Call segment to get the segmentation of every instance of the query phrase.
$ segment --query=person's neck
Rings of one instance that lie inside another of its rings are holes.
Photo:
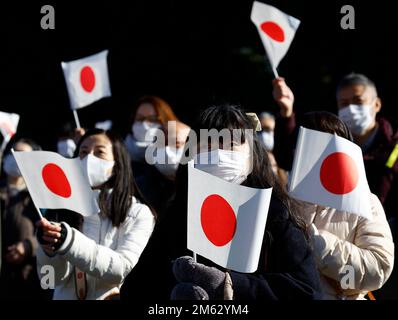
[[[354,140],[358,145],[362,147],[367,142],[369,138],[375,131],[378,127],[378,123],[375,121],[372,127],[371,125],[362,135],[358,136],[354,135]]]
[[[24,185],[25,185],[25,183],[22,176],[18,177],[15,177],[9,176],[7,181],[9,186],[20,187]]]

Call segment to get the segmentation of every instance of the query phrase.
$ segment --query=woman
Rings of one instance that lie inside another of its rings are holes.
[[[135,185],[128,154],[121,140],[115,137],[112,133],[98,129],[93,129],[85,134],[78,143],[77,150],[92,188],[99,191],[99,205],[101,210],[97,215],[85,217],[80,230],[73,228],[67,223],[53,224],[43,218],[37,226],[41,229],[38,236],[42,244],[38,254],[38,266],[49,265],[54,266],[55,276],[55,282],[54,299],[103,299],[118,293],[119,289],[128,273],[134,268],[151,235],[155,221],[154,215],[150,209],[143,201]]]
[[[0,204],[2,211],[1,221],[2,231],[2,257],[0,284],[0,296],[9,299],[42,299],[46,298],[45,293],[41,288],[38,280],[36,268],[36,253],[38,245],[35,235],[35,222],[39,219],[34,207],[25,183],[14,157],[9,151],[3,159],[3,169],[6,175],[5,181],[2,181],[0,188]],[[42,150],[33,140],[21,138],[11,145],[15,151],[25,151]]]
[[[290,199],[273,174],[266,151],[256,136],[252,133],[253,143],[251,147],[250,136],[243,135],[241,139],[232,140],[232,151],[225,151],[226,145],[208,145],[207,136],[205,141],[200,141],[199,145],[206,146],[202,152],[217,152],[226,162],[207,165],[201,163],[196,167],[231,182],[255,188],[266,188],[273,187],[273,191],[258,269],[254,274],[243,274],[235,272],[226,272],[214,267],[208,267],[200,263],[194,263],[190,257],[177,258],[186,255],[193,255],[186,247],[187,241],[187,165],[180,165],[177,177],[177,195],[165,218],[158,226],[150,245],[151,249],[145,252],[145,260],[140,261],[142,266],[129,277],[129,285],[122,291],[122,297],[133,298],[138,285],[156,286],[158,289],[154,292],[156,299],[170,298],[170,294],[173,299],[221,299],[233,297],[237,300],[274,299],[315,299],[320,297],[319,277],[309,244],[306,239],[304,225],[300,221]],[[219,132],[223,129],[253,130],[254,126],[249,117],[235,106],[210,107],[202,113],[195,131],[199,137],[199,129],[215,129]],[[201,258],[203,264],[212,265],[210,261]],[[150,261],[156,261],[156,268],[151,268]],[[177,284],[172,274],[171,270],[181,284]],[[145,283],[141,284],[139,279],[145,279]],[[253,159],[250,155],[250,147],[253,152]],[[187,142],[186,147],[193,147]]]
[[[385,213],[379,199],[373,194],[369,194],[371,201],[372,220],[363,217],[331,208],[304,202],[300,203],[300,214],[310,228],[316,262],[321,275],[321,282],[326,299],[335,300],[363,300],[367,292],[381,288],[391,274],[394,263],[394,245],[390,228],[386,219]],[[301,125],[307,128],[338,135],[343,138],[353,141],[352,135],[344,122],[333,114],[326,112],[312,112],[305,115]],[[354,271],[349,281],[350,270]]]
[[[190,128],[180,122],[167,102],[158,97],[152,96],[145,96],[138,100],[137,107],[131,117],[131,132],[126,136],[125,143],[131,157],[133,170],[136,174],[136,181],[145,198],[156,210],[160,216],[174,194],[174,180],[180,158],[181,158],[185,140]],[[161,163],[149,164],[153,162],[152,153],[146,154],[148,147],[153,145],[156,140],[157,148],[156,154],[163,153],[165,154],[158,159],[163,159]],[[170,120],[175,123],[174,132],[168,132],[169,124]],[[171,139],[174,139],[176,145],[170,146],[167,145],[169,134]],[[163,135],[165,138],[164,144],[156,139],[159,135]]]

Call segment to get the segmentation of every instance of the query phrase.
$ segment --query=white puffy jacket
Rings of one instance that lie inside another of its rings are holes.
[[[390,228],[386,219],[384,210],[379,200],[375,195],[371,194],[371,199],[373,219],[369,220],[363,217],[334,209],[308,203],[301,201],[302,207],[301,214],[308,224],[313,224],[311,229],[315,257],[321,277],[321,281],[326,299],[363,299],[367,292],[378,289],[386,282],[392,272],[394,261],[394,245]],[[350,271],[354,271],[351,281],[347,277]],[[352,288],[343,289],[351,284]]]
[[[77,299],[75,289],[74,266],[86,273],[87,285],[87,294],[86,299],[98,299],[118,290],[126,277],[136,264],[152,233],[155,222],[154,216],[148,207],[133,197],[133,203],[126,219],[119,228],[113,227],[110,219],[99,214],[84,218],[82,233],[63,222],[67,230],[67,236],[64,243],[54,256],[49,256],[40,247],[37,258],[39,277],[45,276],[40,273],[42,265],[49,265],[54,267],[55,275],[55,286],[53,299],[57,300],[62,299],[66,300]]]

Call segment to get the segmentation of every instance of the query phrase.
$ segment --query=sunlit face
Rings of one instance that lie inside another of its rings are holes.
[[[374,89],[370,87],[362,85],[354,85],[350,86],[344,87],[337,92],[337,101],[338,109],[344,108],[351,104],[360,105],[371,105],[375,113],[379,112],[381,107],[381,103]]]
[[[33,150],[31,146],[29,144],[21,142],[17,142],[13,147],[14,151],[31,151]]]
[[[79,150],[79,156],[81,160],[89,154],[91,154],[101,159],[110,161],[114,161],[114,157],[113,152],[112,143],[108,137],[104,134],[96,134],[98,135],[93,135],[86,138],[82,143]]]
[[[135,121],[140,122],[146,121],[150,122],[159,123],[159,118],[153,105],[149,103],[142,103],[138,108],[135,117]]]

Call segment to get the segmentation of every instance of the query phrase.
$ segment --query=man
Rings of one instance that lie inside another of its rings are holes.
[[[398,181],[397,177],[398,171],[398,132],[394,133],[391,125],[386,118],[377,116],[382,106],[381,100],[378,96],[375,84],[364,75],[352,73],[345,76],[338,85],[336,93],[338,114],[341,120],[345,122],[353,134],[354,140],[362,149],[367,177],[371,191],[378,196],[384,208],[392,230],[394,240],[397,240],[396,227],[398,219],[398,202],[394,198],[398,191]],[[294,95],[282,77],[273,80],[273,96],[280,108],[280,117],[277,121],[275,133],[275,139],[274,154],[280,167],[286,170],[291,170],[297,134],[296,125],[296,116],[293,109]],[[398,278],[396,267],[392,273],[389,281],[380,290],[376,291],[376,298],[391,299],[396,297],[396,286]]]
[[[378,96],[375,84],[364,75],[352,73],[344,77],[337,86],[336,96],[339,117],[345,122],[353,134],[354,140],[363,150],[364,162],[368,180],[371,191],[378,196],[384,207],[388,218],[396,217],[398,213],[397,202],[393,199],[397,184],[398,162],[394,155],[393,151],[398,139],[398,133],[394,134],[391,124],[385,118],[377,116],[382,106],[381,100]],[[280,108],[281,118],[277,120],[276,131],[276,142],[274,153],[279,165],[286,170],[291,170],[295,142],[296,116],[293,109],[294,95],[283,78],[278,78],[273,81],[273,96]]]

